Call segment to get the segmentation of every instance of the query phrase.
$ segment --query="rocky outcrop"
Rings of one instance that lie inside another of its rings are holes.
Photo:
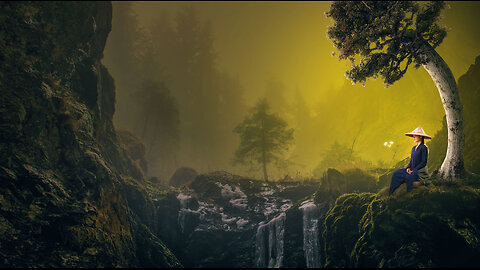
[[[378,183],[375,178],[362,170],[356,169],[340,172],[334,169],[328,169],[322,177],[314,195],[299,201],[286,211],[285,234],[284,246],[285,254],[283,265],[285,267],[318,268],[329,266],[326,262],[325,245],[325,220],[334,206],[337,198],[346,193],[375,191],[379,189]]]
[[[114,81],[100,61],[111,24],[112,9],[110,2],[1,2],[0,7],[0,49],[2,53],[0,60],[0,162],[0,265],[4,267],[177,267],[182,266],[153,232],[155,212],[143,209],[154,208],[145,191],[142,172],[119,143],[112,122],[115,100]]]
[[[171,190],[165,194],[159,196],[155,203],[159,219],[157,232],[160,237],[165,240],[166,245],[175,253],[184,266],[191,267],[236,267],[249,268],[254,267],[281,266],[284,261],[281,257],[283,248],[283,233],[285,226],[285,212],[295,203],[311,196],[318,187],[319,182],[267,182],[249,179],[223,172],[215,172],[207,174],[200,174],[195,179],[178,190]],[[267,257],[262,257],[268,253]]]
[[[259,267],[322,267],[325,263],[324,239],[321,233],[325,230],[324,221],[329,211],[333,206],[337,197],[345,192],[373,190],[376,186],[375,178],[358,169],[342,172],[331,169],[319,180],[308,182],[267,182],[249,179],[223,172],[218,172],[198,175],[195,180],[178,189],[171,189],[166,193],[153,195],[157,213],[157,233],[185,266],[192,267],[240,267],[244,268]]]
[[[344,267],[353,267],[354,263],[351,260],[350,254],[355,245],[356,241],[361,235],[358,229],[359,222],[367,208],[368,204],[372,199],[373,194],[368,193],[364,195],[359,195],[355,193],[341,195],[337,200],[335,205],[325,220],[325,230],[323,234],[325,241],[325,251],[326,255],[325,260],[325,267],[334,267],[337,265],[344,265]],[[347,203],[350,207],[344,207]]]
[[[169,181],[169,185],[175,187],[179,187],[194,180],[195,178],[198,174],[194,169],[187,167],[182,167],[178,169],[177,169],[172,176]]]
[[[126,130],[117,130],[116,134],[121,147],[125,149],[129,156],[134,162],[138,169],[142,171],[144,175],[146,174],[148,169],[147,162],[145,158],[145,152],[146,154],[145,146],[134,134]]]
[[[478,257],[480,253],[479,237],[480,220],[478,216],[480,198],[478,190],[467,185],[459,184],[442,186],[438,182],[436,188],[429,188],[423,187],[415,189],[410,193],[401,197],[384,200],[374,193],[352,194],[345,194],[337,200],[334,207],[325,220],[326,227],[324,233],[326,244],[326,267],[386,267],[390,268],[405,267],[421,268],[426,267],[479,267]]]
[[[378,183],[377,192],[369,192],[369,184],[353,193],[347,183],[351,182],[350,177],[359,178],[354,175],[331,170],[321,180],[320,187],[312,198],[298,202],[286,211],[283,245],[283,267],[367,267],[371,268],[388,267],[478,267],[479,263],[477,259],[480,254],[480,220],[477,214],[480,209],[479,178],[466,179],[458,183],[446,183],[439,180],[432,181],[431,185],[418,187],[406,194],[405,187],[400,187],[393,197],[385,197],[383,183]],[[353,187],[358,188],[355,179]]]

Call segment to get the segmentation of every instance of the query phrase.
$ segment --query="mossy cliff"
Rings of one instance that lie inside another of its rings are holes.
[[[438,181],[436,186],[416,188],[410,193],[387,198],[378,193],[345,194],[338,198],[335,205],[326,218],[323,234],[325,241],[325,267],[332,267],[478,267],[480,263],[478,259],[480,255],[480,198],[479,189],[465,183],[450,184],[446,185]]]
[[[110,2],[1,2],[0,7],[0,160],[0,267],[173,267],[182,266],[151,230],[155,222],[155,212],[147,210],[152,203],[144,189],[142,169],[119,143],[112,122],[115,100],[114,80],[100,61],[108,34],[111,28],[112,7]]]
[[[320,181],[319,188],[312,197],[298,201],[286,211],[283,262],[284,267],[395,267],[480,267],[480,241],[480,179],[474,177],[454,183],[444,181],[440,179],[433,179],[430,185],[415,187],[410,193],[406,192],[405,184],[401,185],[391,197],[386,196],[389,188],[382,188],[384,184],[381,180],[374,187],[375,179],[360,171],[340,172],[332,169],[327,171]],[[306,227],[306,221],[310,221],[311,225]]]
[[[375,191],[379,189],[378,184],[375,178],[367,173],[359,169],[353,169],[340,172],[334,169],[328,169],[323,175],[315,192],[312,196],[299,201],[286,211],[285,232],[285,237],[284,246],[285,252],[283,265],[286,267],[322,267],[325,263],[325,237],[321,234],[325,229],[325,220],[334,206],[338,197],[346,193]],[[342,235],[337,247],[339,251],[343,250],[344,237],[349,237],[350,231],[343,228],[337,231]],[[310,201],[316,206],[311,210],[310,216],[306,216],[306,209],[302,209],[302,203]],[[307,219],[311,222],[317,222],[316,228],[305,228]],[[309,229],[317,231],[316,233],[309,233]],[[305,237],[310,238],[315,237],[315,239],[306,239]],[[335,248],[330,252],[337,252]],[[308,253],[306,249],[312,249]]]

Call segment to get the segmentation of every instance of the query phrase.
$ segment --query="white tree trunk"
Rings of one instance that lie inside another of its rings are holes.
[[[445,158],[438,172],[438,176],[446,180],[457,180],[465,176],[465,172],[463,155],[464,151],[464,127],[463,108],[458,89],[454,76],[448,66],[442,58],[432,47],[428,45],[425,55],[429,61],[423,66],[435,83],[440,95],[446,116],[448,135],[448,144]]]

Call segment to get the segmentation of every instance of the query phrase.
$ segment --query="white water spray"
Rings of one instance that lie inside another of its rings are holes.
[[[307,268],[321,268],[320,257],[319,234],[319,213],[318,208],[314,202],[309,200],[302,203],[299,209],[301,209],[303,213],[303,246],[304,254],[306,261]]]
[[[280,215],[265,224],[262,222],[257,229],[256,240],[255,267],[263,268],[267,267],[270,268],[278,268],[282,267],[283,263],[285,221],[286,213],[281,213]]]

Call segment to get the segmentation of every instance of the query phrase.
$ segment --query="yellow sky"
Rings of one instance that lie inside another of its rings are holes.
[[[327,26],[332,23],[323,15],[329,8],[330,2],[299,1],[289,2],[251,2],[182,2],[143,2],[139,1],[134,3],[134,10],[138,13],[141,24],[148,25],[162,10],[174,14],[179,7],[187,5],[195,7],[201,19],[210,21],[212,27],[218,67],[240,80],[246,90],[246,99],[251,106],[264,93],[267,80],[272,79],[282,82],[287,90],[285,94],[287,99],[293,97],[293,91],[297,88],[306,101],[313,116],[323,112],[319,106],[335,106],[328,114],[318,118],[321,123],[312,124],[310,139],[312,143],[311,151],[302,150],[298,161],[311,167],[318,162],[325,147],[337,139],[341,142],[350,144],[360,127],[360,122],[364,122],[364,127],[359,136],[355,149],[363,158],[374,161],[391,159],[395,148],[398,156],[407,157],[412,145],[411,138],[402,135],[421,125],[428,134],[433,135],[440,129],[444,113],[437,90],[429,76],[425,70],[411,68],[403,78],[387,89],[380,80],[368,80],[365,87],[354,85],[343,76],[349,65],[346,61],[339,62],[336,56],[331,55],[335,49],[326,36]],[[444,10],[442,21],[450,30],[446,38],[437,50],[450,67],[456,78],[464,74],[480,52],[480,2],[447,2],[451,8]],[[382,144],[386,141],[394,141],[396,147],[388,149]]]

